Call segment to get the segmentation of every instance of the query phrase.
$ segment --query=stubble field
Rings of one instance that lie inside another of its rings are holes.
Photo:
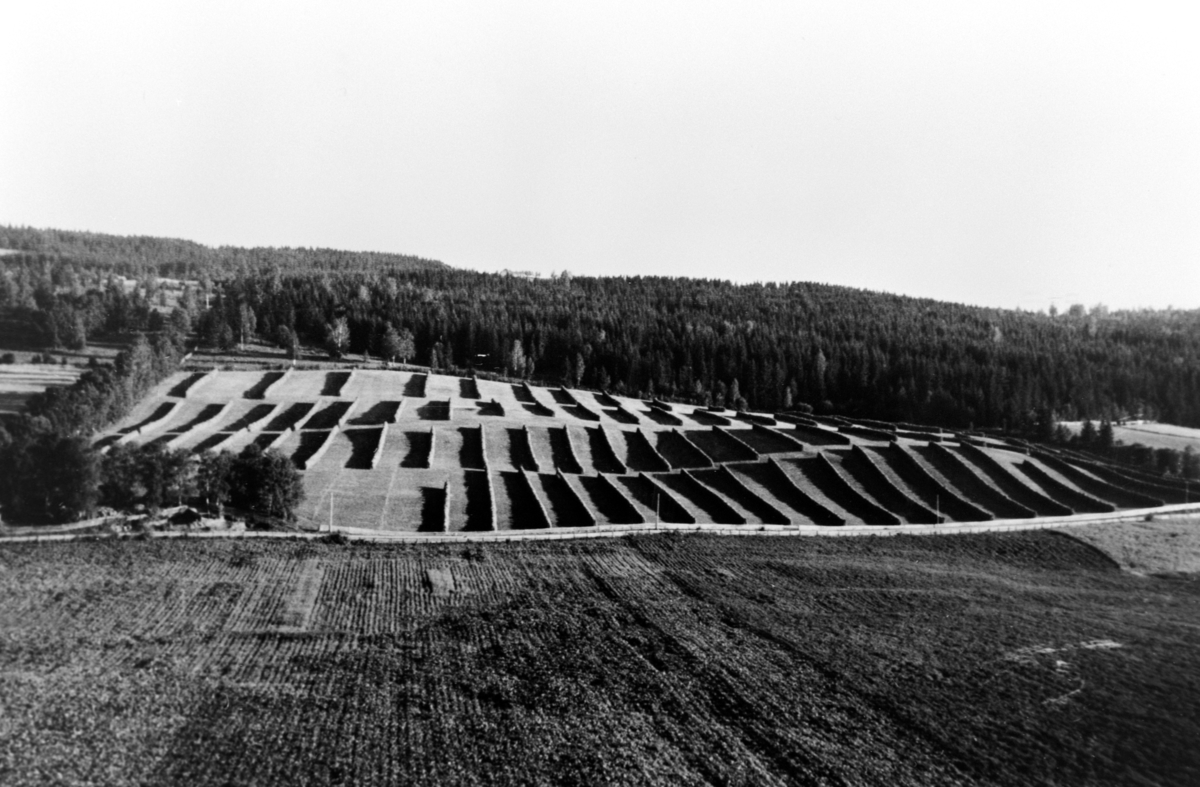
[[[647,536],[592,542],[422,546],[189,540],[8,545],[0,554],[0,782],[4,784],[796,784],[1195,784],[1200,782],[1200,593],[1193,576],[1133,576],[1083,542],[1048,531],[964,536],[826,539]]]

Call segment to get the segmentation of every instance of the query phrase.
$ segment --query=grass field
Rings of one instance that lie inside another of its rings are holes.
[[[654,536],[592,542],[421,547],[189,540],[10,545],[0,552],[0,778],[4,785],[579,784],[834,784],[861,785],[1200,784],[1200,683],[1196,680],[1200,586],[1192,579],[1132,575],[1083,542],[1046,531],[998,535],[848,539],[744,539]]]
[[[1114,440],[1131,445],[1139,443],[1154,448],[1169,448],[1182,451],[1190,446],[1194,451],[1200,452],[1200,429],[1157,423],[1142,423],[1144,424],[1112,425]],[[1074,434],[1079,434],[1082,428],[1082,422],[1061,422]]]
[[[50,387],[63,387],[72,385],[84,371],[78,367],[47,364],[18,364],[0,364],[0,413],[18,413],[22,411],[27,400],[35,394],[40,393]]]
[[[1193,515],[1155,516],[1151,521],[1107,524],[1072,528],[1064,532],[1105,552],[1125,570],[1141,575],[1195,574],[1200,572],[1200,517]]]

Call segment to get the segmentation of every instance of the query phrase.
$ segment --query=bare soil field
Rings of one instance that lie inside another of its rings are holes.
[[[838,432],[831,426],[756,425],[774,420],[763,414],[742,414],[723,427],[693,408],[593,393],[381,368],[182,371],[165,381],[109,433],[97,436],[97,445],[151,441],[186,450],[238,450],[249,443],[280,449],[303,473],[307,500],[300,509],[299,526],[310,530],[327,524],[329,498],[348,500],[334,526],[414,532],[435,528],[441,532],[569,527],[653,521],[653,504],[667,505],[675,522],[743,526],[920,524],[1021,519],[1151,507],[1182,497],[1158,482],[1074,467],[1072,460],[997,444],[980,449],[948,439],[933,443],[915,437],[881,443],[878,431]],[[449,490],[450,520],[432,513]],[[603,483],[581,480],[601,472],[613,478]],[[386,426],[384,449],[375,452]]]
[[[1196,679],[1200,590],[1193,578],[1134,576],[1082,541],[1049,532],[869,539],[725,539],[701,536],[651,536],[595,542],[412,547],[279,542],[171,540],[9,545],[0,554],[0,779],[8,787],[51,784],[164,785],[604,784],[1185,785],[1200,783],[1200,684]]]

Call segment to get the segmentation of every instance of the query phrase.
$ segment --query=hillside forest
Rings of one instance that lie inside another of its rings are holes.
[[[331,353],[410,361],[452,372],[478,372],[692,403],[768,411],[815,408],[815,412],[961,428],[999,429],[1053,440],[1055,420],[1147,418],[1200,427],[1200,310],[1121,311],[1075,305],[1059,314],[987,308],[811,283],[739,285],[717,280],[556,275],[542,278],[465,271],[414,256],[325,250],[212,248],[186,241],[0,226],[0,334],[32,346],[80,350],[96,337],[126,336],[130,347],[113,365],[97,364],[74,386],[34,398],[27,415],[59,438],[79,440],[116,421],[152,385],[175,368],[190,342],[226,347],[254,338],[287,347],[324,346]],[[7,433],[31,433],[28,422],[8,425]]]
[[[194,326],[209,343],[231,342],[252,333],[278,343],[333,344],[334,352],[388,356],[389,334],[412,337],[412,361],[444,369],[476,369],[623,393],[762,410],[781,410],[806,402],[822,412],[890,420],[1030,431],[1045,411],[1062,420],[1109,419],[1137,416],[1200,427],[1200,310],[1117,311],[1077,305],[1058,314],[977,307],[812,283],[734,285],[725,281],[644,277],[523,277],[458,270],[418,257],[314,250],[209,248],[189,242],[0,227],[0,247],[21,251],[3,258],[0,304],[8,310],[39,310],[47,343],[83,342],[92,330],[157,330],[156,313],[112,290],[112,277],[139,279],[141,297],[152,301],[159,278],[174,277],[196,281],[187,298],[211,291],[213,309]],[[96,304],[106,296],[119,302],[101,311]]]

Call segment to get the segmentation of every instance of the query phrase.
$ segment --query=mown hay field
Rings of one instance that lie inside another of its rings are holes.
[[[996,440],[979,449],[939,435],[932,444],[921,432],[880,440],[891,433],[847,422],[795,424],[758,413],[719,417],[693,406],[412,371],[343,369],[190,372],[174,375],[135,407],[124,423],[97,439],[97,445],[152,441],[187,450],[238,449],[251,443],[283,451],[303,473],[307,499],[298,512],[300,526],[311,529],[329,524],[329,501],[334,500],[334,526],[399,532],[584,527],[655,521],[654,508],[665,509],[679,522],[757,527],[921,524],[990,521],[1105,512],[1187,500],[1187,489],[1164,491],[1140,480],[1105,475],[1093,468],[1076,469]],[[570,476],[572,481],[536,480],[533,490],[522,472]],[[448,492],[449,506],[435,525],[433,511]]]
[[[1200,784],[1199,586],[1192,578],[1134,576],[1077,539],[1047,532],[963,536],[848,539],[760,539],[658,535],[585,542],[413,546],[193,539],[7,545],[0,553],[0,778],[7,787],[52,784],[156,785],[431,784],[838,784],[861,785]]]
[[[1200,515],[1180,515],[1175,516],[1156,516],[1147,521],[1103,524],[1072,528],[1064,532],[1103,551],[1126,570],[1141,575],[1200,574]]]
[[[1189,447],[1194,451],[1200,452],[1200,429],[1161,423],[1123,424],[1112,425],[1114,439],[1130,445],[1140,444],[1155,448],[1167,448],[1182,451]],[[1065,426],[1074,434],[1079,434],[1082,430],[1082,422],[1064,422]]]
[[[0,364],[0,413],[17,413],[21,412],[29,398],[51,387],[63,387],[72,385],[84,371],[78,367],[47,364]]]

